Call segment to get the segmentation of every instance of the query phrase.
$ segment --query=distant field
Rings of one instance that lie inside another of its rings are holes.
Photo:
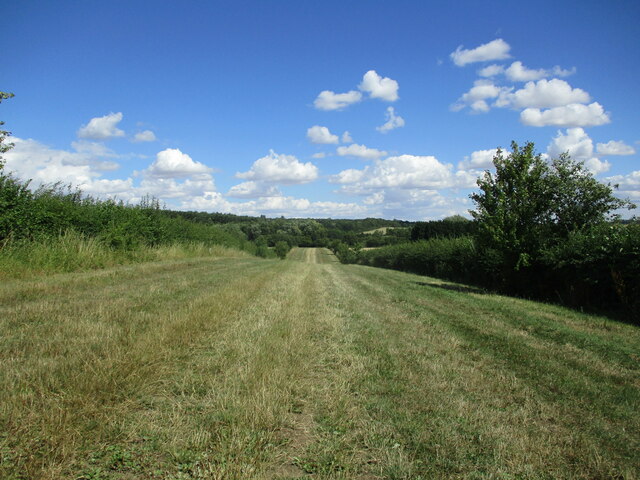
[[[363,232],[361,232],[365,234],[369,234],[380,233],[385,234],[390,230],[402,229],[406,229],[406,227],[381,227],[379,228]]]
[[[0,283],[0,478],[5,479],[407,479],[502,479],[637,478],[640,472],[640,330],[636,327],[543,304],[486,294],[474,289],[400,272],[339,264],[326,249],[294,249],[285,261],[237,257],[172,260]]]

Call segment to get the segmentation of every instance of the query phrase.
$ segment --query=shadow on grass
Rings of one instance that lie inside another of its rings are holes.
[[[626,308],[618,305],[614,305],[609,308],[603,307],[575,306],[557,300],[536,298],[520,296],[503,292],[492,291],[478,287],[449,283],[425,282],[411,282],[417,285],[442,289],[462,293],[487,295],[492,294],[549,304],[575,311],[584,314],[607,318],[607,319],[636,326],[640,326],[640,319],[637,313],[633,312]]]
[[[437,288],[462,293],[466,293],[485,294],[490,293],[486,290],[481,288],[471,286],[448,283],[424,282],[413,282],[416,284],[421,286],[425,286]]]

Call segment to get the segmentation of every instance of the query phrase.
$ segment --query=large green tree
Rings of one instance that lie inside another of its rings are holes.
[[[534,144],[530,142],[521,147],[513,141],[511,152],[506,154],[499,149],[493,160],[495,172],[486,171],[477,183],[480,190],[470,195],[476,206],[476,210],[470,212],[478,223],[478,242],[480,247],[491,256],[497,257],[504,268],[515,270],[531,265],[539,256],[543,249],[566,238],[572,232],[590,228],[611,218],[611,212],[620,208],[634,206],[629,202],[613,196],[614,186],[597,181],[581,162],[574,161],[566,154],[550,161],[535,153]]]

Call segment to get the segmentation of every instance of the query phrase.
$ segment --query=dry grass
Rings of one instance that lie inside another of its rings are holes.
[[[162,479],[325,478],[329,479],[526,478],[636,478],[638,474],[640,337],[637,328],[536,303],[454,289],[435,280],[397,272],[330,263],[326,250],[298,249],[288,257],[299,261],[269,261],[250,258],[198,258],[166,261],[1,283],[0,293],[0,479]]]

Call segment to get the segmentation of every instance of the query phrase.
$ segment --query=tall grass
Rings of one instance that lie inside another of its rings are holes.
[[[56,237],[45,237],[34,241],[24,240],[6,241],[0,250],[0,278],[22,278],[40,274],[47,274],[90,270],[110,267],[118,265],[160,260],[167,260],[198,257],[224,257],[248,255],[248,253],[221,245],[208,245],[202,242],[176,242],[157,246],[141,245],[134,249],[120,249],[109,246],[104,240],[78,233],[73,230],[69,230]]]

